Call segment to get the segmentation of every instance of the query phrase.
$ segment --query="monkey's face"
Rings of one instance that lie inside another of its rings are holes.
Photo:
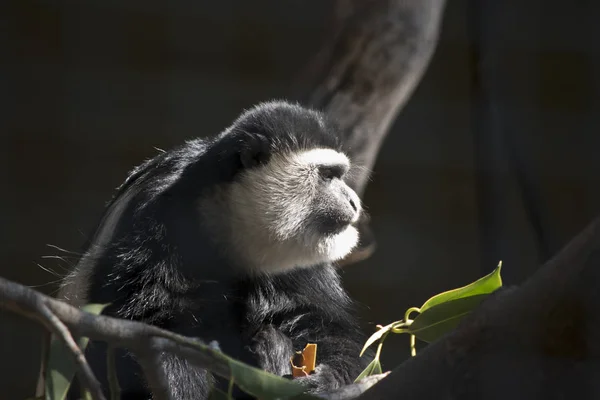
[[[244,171],[236,182],[232,184],[229,194],[230,226],[234,246],[240,254],[244,262],[262,271],[275,272],[295,267],[309,266],[338,260],[349,254],[358,242],[358,231],[354,225],[358,220],[362,210],[359,196],[342,180],[350,167],[347,156],[330,149],[313,149],[294,153],[272,155],[268,162]]]

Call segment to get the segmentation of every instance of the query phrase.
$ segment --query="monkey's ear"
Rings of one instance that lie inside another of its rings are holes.
[[[268,139],[264,136],[259,134],[248,134],[244,141],[244,144],[241,149],[239,154],[241,165],[242,163],[243,168],[252,168],[257,166],[266,164],[270,157],[270,148]]]

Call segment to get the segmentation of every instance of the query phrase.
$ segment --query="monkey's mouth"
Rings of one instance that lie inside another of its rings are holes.
[[[317,217],[315,220],[313,225],[320,234],[326,236],[334,236],[340,234],[353,225],[353,222],[347,219],[324,217]]]
[[[363,210],[361,210],[360,213],[359,217],[353,222],[349,225],[357,229],[359,229],[359,226],[362,224],[368,224],[370,218],[368,214]]]

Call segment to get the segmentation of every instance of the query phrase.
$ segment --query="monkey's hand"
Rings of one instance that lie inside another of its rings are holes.
[[[267,325],[253,337],[253,341],[252,350],[257,357],[259,366],[265,370],[280,376],[285,376],[291,373],[290,355],[294,353],[292,340],[282,332],[271,325]]]

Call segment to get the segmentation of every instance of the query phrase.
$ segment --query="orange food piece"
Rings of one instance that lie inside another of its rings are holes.
[[[292,366],[292,377],[300,377],[307,376],[315,370],[316,364],[316,358],[317,344],[308,343],[302,351],[297,351],[295,355],[291,357],[290,361]]]

